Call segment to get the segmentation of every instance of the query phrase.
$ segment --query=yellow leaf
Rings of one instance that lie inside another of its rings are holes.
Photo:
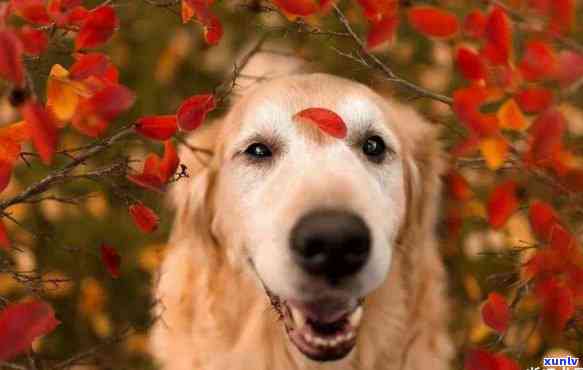
[[[480,144],[480,150],[486,162],[487,167],[492,170],[495,170],[501,167],[505,160],[508,152],[508,144],[506,140],[501,136],[492,136],[481,139]]]
[[[501,106],[497,113],[498,122],[500,127],[505,129],[516,130],[524,130],[527,126],[527,122],[525,118],[523,113],[517,103],[513,99],[509,99]]]
[[[195,14],[194,10],[187,2],[183,0],[181,3],[181,15],[182,21],[183,23],[187,23],[194,15]]]
[[[47,83],[47,106],[50,107],[58,121],[63,122],[71,121],[79,102],[79,94],[78,89],[72,81],[68,80],[69,72],[59,64],[55,64],[52,68]]]

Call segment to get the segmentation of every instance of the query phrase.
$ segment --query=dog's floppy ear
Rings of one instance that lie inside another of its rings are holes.
[[[202,237],[207,241],[212,240],[210,232],[210,224],[212,217],[212,193],[218,166],[218,137],[222,127],[222,121],[217,120],[209,123],[191,134],[186,140],[186,144],[181,145],[179,152],[179,157],[182,165],[186,166],[188,177],[182,178],[171,187],[168,199],[170,205],[176,212],[171,242],[176,242],[183,238],[190,237],[194,234],[198,237]],[[196,230],[195,234],[191,230]]]

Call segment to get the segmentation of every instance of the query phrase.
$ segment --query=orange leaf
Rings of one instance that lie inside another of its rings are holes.
[[[216,104],[214,96],[209,94],[202,95],[196,95],[189,98],[181,104],[177,112],[177,123],[181,130],[188,131],[194,130],[199,127],[204,121],[208,113],[216,108]]]
[[[20,354],[24,353],[31,347],[32,343],[35,339],[51,332],[58,326],[59,322],[55,317],[52,308],[47,304],[41,301],[34,300],[26,302],[8,305],[0,314],[0,361],[8,361]]]
[[[172,143],[173,142],[169,140],[164,142],[164,155],[161,160],[159,166],[159,175],[163,183],[167,183],[172,177],[175,174],[179,164],[179,160],[176,149]]]
[[[460,173],[452,169],[447,176],[447,181],[449,192],[453,199],[461,201],[466,201],[470,199],[473,195],[473,194],[467,181]]]
[[[49,107],[59,122],[66,122],[71,120],[77,108],[79,101],[79,94],[84,93],[84,88],[78,84],[74,84],[68,79],[69,75],[69,72],[59,64],[55,64],[51,69],[47,83],[47,107]]]
[[[20,87],[24,86],[24,70],[22,62],[22,57],[24,49],[21,41],[14,33],[6,30],[0,30],[0,78],[7,80]]]
[[[471,12],[465,17],[463,27],[463,31],[467,36],[475,38],[480,38],[484,36],[487,19],[483,12],[478,9]]]
[[[147,233],[151,233],[155,231],[158,227],[159,219],[157,215],[149,208],[145,206],[140,202],[130,205],[129,210],[131,217],[132,215],[133,220],[136,225],[142,232]]]
[[[491,226],[495,229],[502,227],[513,213],[518,209],[519,203],[516,197],[516,184],[512,181],[509,181],[497,186],[492,193],[488,201],[488,220]]]
[[[543,111],[548,108],[552,105],[554,99],[553,94],[550,90],[543,88],[537,87],[525,88],[527,89],[522,90],[515,95],[515,99],[522,110],[528,113],[538,113]]]
[[[135,128],[137,132],[151,139],[158,140],[167,140],[175,134],[177,130],[177,120],[176,115],[166,115],[164,116],[146,116],[137,120],[135,124]]]
[[[57,146],[58,134],[53,115],[48,111],[39,103],[35,101],[28,101],[21,108],[21,113],[27,125],[28,132],[36,149],[42,160],[47,165],[51,163]]]
[[[482,52],[493,64],[507,64],[511,55],[512,39],[512,33],[510,21],[505,11],[499,7],[495,7],[488,16],[486,24],[485,33],[487,42]]]
[[[110,274],[114,278],[118,278],[120,275],[120,270],[121,258],[115,248],[104,243],[100,247],[100,251],[102,263],[104,264]]]
[[[432,6],[413,6],[408,13],[408,20],[412,27],[421,33],[428,36],[444,38],[454,36],[458,31],[459,26],[457,17],[454,14]]]
[[[367,37],[367,48],[372,49],[386,42],[391,42],[394,37],[397,28],[399,23],[399,18],[396,16],[387,16],[378,21],[370,22],[371,26],[368,32]]]
[[[298,121],[316,125],[319,129],[333,137],[341,139],[346,137],[347,131],[346,125],[340,116],[333,111],[323,108],[308,108],[296,113],[293,117],[293,119]]]
[[[108,5],[104,5],[91,10],[85,18],[79,31],[75,39],[75,49],[78,50],[84,48],[94,48],[100,46],[109,40],[118,26],[119,21],[113,7]]]
[[[4,223],[0,217],[0,249],[4,249],[6,250],[10,248],[12,244],[8,235],[6,227]],[[0,164],[0,172],[1,170],[1,162]],[[1,177],[1,172],[0,175]]]
[[[494,292],[489,294],[487,302],[482,309],[482,316],[484,323],[498,332],[503,333],[507,330],[511,317],[511,313],[507,302],[504,296]]]
[[[496,170],[501,167],[504,163],[508,153],[509,147],[508,143],[504,137],[500,135],[486,137],[480,140],[480,150],[484,158],[489,169]]]
[[[521,61],[518,67],[526,80],[532,81],[536,81],[553,75],[557,66],[557,59],[553,50],[549,45],[541,41],[531,41],[526,46],[525,52]]]
[[[509,129],[514,130],[522,130],[526,128],[528,124],[520,108],[516,102],[512,99],[508,99],[500,108],[497,113],[498,122],[501,128]]]
[[[572,291],[567,287],[559,283],[556,279],[552,277],[537,283],[535,290],[536,296],[542,304],[542,318],[547,327],[558,334],[563,331],[567,323],[575,313],[575,306]]]
[[[469,80],[479,80],[484,78],[486,74],[486,67],[480,56],[476,53],[466,48],[462,47],[458,49],[456,56],[456,61],[458,69],[459,69],[464,77]]]
[[[535,234],[544,241],[549,241],[554,230],[560,223],[559,217],[552,207],[547,203],[540,201],[533,201],[529,208],[529,218],[531,226]]]

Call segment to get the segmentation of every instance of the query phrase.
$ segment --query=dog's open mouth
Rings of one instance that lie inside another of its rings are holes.
[[[331,361],[338,360],[347,356],[356,344],[357,331],[363,314],[362,300],[351,304],[344,302],[325,300],[308,303],[282,299],[268,292],[272,304],[282,317],[286,330],[291,341],[303,354],[315,361]]]

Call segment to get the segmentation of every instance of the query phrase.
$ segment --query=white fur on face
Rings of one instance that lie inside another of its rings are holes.
[[[291,93],[273,88],[269,94],[261,94],[247,101],[241,111],[240,128],[225,150],[224,163],[219,174],[217,197],[219,201],[215,228],[226,240],[231,258],[236,262],[250,260],[258,276],[270,291],[286,299],[310,300],[324,295],[355,299],[367,295],[384,281],[390,266],[393,244],[404,217],[406,199],[400,145],[382,109],[370,97],[358,90],[335,99],[328,98],[325,91],[318,91],[307,98],[297,92]],[[290,247],[290,232],[298,220],[308,212],[322,208],[333,208],[351,211],[362,217],[370,229],[372,237],[371,254],[365,268],[333,289],[323,281],[305,273],[293,260]],[[342,117],[348,128],[347,139],[337,139],[324,145],[301,133],[291,116],[307,107],[320,107],[330,109]],[[380,164],[369,161],[362,152],[359,141],[373,134],[380,135],[395,153]],[[249,161],[243,152],[253,142],[260,142],[273,146],[274,156],[271,162],[261,163]]]

